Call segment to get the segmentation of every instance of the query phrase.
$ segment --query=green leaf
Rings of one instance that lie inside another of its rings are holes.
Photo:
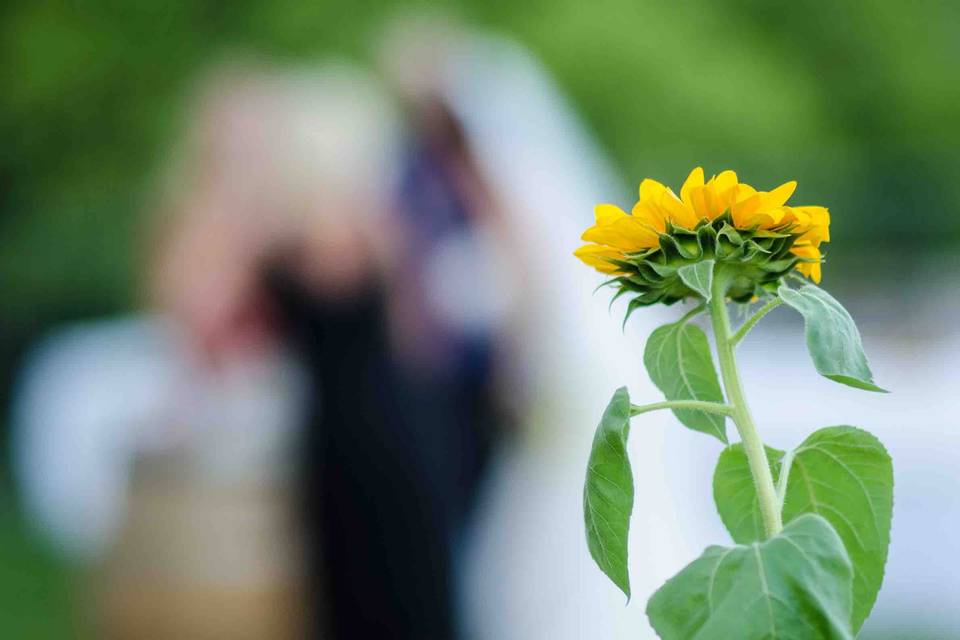
[[[788,474],[782,518],[786,524],[806,513],[819,514],[828,520],[841,537],[854,567],[854,604],[852,621],[854,630],[859,630],[872,608],[882,584],[889,544],[892,515],[893,489],[892,462],[882,444],[868,432],[850,426],[839,426],[818,430],[787,456],[773,448],[767,450],[775,480],[785,467]],[[740,444],[730,446],[721,454],[714,477],[714,497],[722,520],[736,543],[746,543],[759,540],[763,534],[756,495],[745,454]]]
[[[875,384],[864,353],[859,332],[849,313],[829,294],[815,285],[807,284],[796,291],[782,284],[778,291],[780,298],[804,317],[807,346],[817,371],[823,376],[846,385],[870,391],[887,392]]]
[[[714,475],[713,484],[714,499],[721,519],[735,542],[742,544],[750,543],[763,539],[765,532],[761,513],[753,479],[746,454],[740,442],[727,447],[721,452]],[[777,482],[780,470],[780,461],[785,452],[769,447],[764,447],[772,471],[774,482]]]
[[[602,571],[630,598],[627,546],[630,516],[632,512],[634,492],[632,471],[626,449],[626,442],[629,434],[630,402],[626,387],[621,387],[614,394],[604,413],[596,431],[589,460],[583,495],[584,513],[587,543],[592,556]]]
[[[710,546],[701,556],[664,584],[650,599],[646,612],[652,625],[662,640],[722,639],[753,640],[852,640],[853,634],[850,626],[852,569],[842,542],[828,522],[819,516],[808,514],[793,521],[778,535],[763,542],[728,547]]]
[[[858,630],[871,611],[882,584],[890,539],[893,498],[893,472],[891,458],[878,439],[866,431],[851,426],[836,426],[818,430],[806,439],[794,452],[789,474],[783,512],[785,523],[806,513],[818,513],[830,522],[843,540],[854,567],[854,604],[853,627]]]
[[[713,273],[715,261],[711,259],[707,259],[688,265],[679,268],[677,272],[681,280],[690,288],[702,296],[705,302],[709,302],[711,298],[711,290],[713,278]]]
[[[698,400],[722,403],[724,401],[706,335],[696,326],[681,322],[661,326],[653,332],[647,342],[644,355],[644,363],[651,378],[668,400]],[[691,429],[715,436],[723,442],[727,442],[725,417],[699,410],[681,409],[673,411],[679,421]]]

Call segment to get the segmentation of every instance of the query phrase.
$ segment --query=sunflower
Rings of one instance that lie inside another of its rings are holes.
[[[760,191],[739,181],[735,172],[726,170],[705,181],[704,169],[697,167],[689,175],[681,187],[679,196],[671,189],[652,179],[644,179],[639,186],[639,197],[630,214],[612,204],[600,204],[595,207],[595,224],[583,232],[582,239],[588,243],[574,252],[576,256],[599,271],[611,275],[623,293],[635,293],[636,304],[671,303],[694,294],[675,273],[680,268],[708,258],[724,264],[735,273],[730,293],[732,300],[749,301],[762,288],[774,286],[793,269],[816,282],[821,280],[821,243],[829,241],[829,212],[825,207],[786,205],[796,188],[796,181],[787,182],[769,191]]]

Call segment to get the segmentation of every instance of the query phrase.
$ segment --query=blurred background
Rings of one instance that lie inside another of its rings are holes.
[[[674,187],[698,164],[711,174],[729,167],[759,189],[798,179],[797,203],[827,205],[834,223],[823,283],[857,318],[878,383],[894,393],[879,398],[818,379],[804,351],[799,319],[777,310],[742,348],[746,382],[767,442],[786,449],[819,425],[856,424],[878,435],[894,457],[896,480],[893,538],[885,586],[861,638],[960,639],[960,480],[958,276],[960,272],[960,5],[942,2],[539,2],[396,3],[392,2],[6,2],[0,8],[0,423],[0,636],[14,638],[357,638],[372,633],[400,638],[652,638],[642,612],[647,595],[708,544],[727,541],[707,490],[719,447],[662,415],[635,429],[631,446],[639,491],[630,547],[635,599],[629,608],[589,561],[580,521],[580,485],[595,422],[614,387],[628,382],[633,398],[658,397],[641,368],[642,343],[677,308],[637,312],[624,332],[593,275],[570,256],[598,201],[630,206],[640,178],[651,176]]]

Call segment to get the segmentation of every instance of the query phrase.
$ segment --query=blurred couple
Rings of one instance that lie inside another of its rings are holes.
[[[598,621],[611,596],[597,594],[577,515],[582,457],[597,415],[614,387],[628,380],[637,392],[644,387],[601,300],[588,297],[596,282],[569,255],[598,195],[620,192],[610,169],[537,65],[514,44],[433,20],[412,20],[386,31],[378,45],[379,76],[340,60],[301,70],[236,62],[204,76],[163,183],[147,251],[146,317],[65,332],[38,352],[25,378],[16,417],[19,474],[28,505],[45,528],[78,556],[97,559],[96,627],[101,636],[129,638],[559,638],[595,635],[610,637],[638,623]],[[657,522],[639,523],[632,543],[644,549],[655,535],[660,556],[646,558],[651,585],[674,565],[669,509],[660,504]],[[666,495],[654,434],[636,463],[642,486],[655,496]],[[479,504],[482,521],[469,528]]]

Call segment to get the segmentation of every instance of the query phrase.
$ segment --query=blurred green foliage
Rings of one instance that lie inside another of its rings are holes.
[[[501,31],[528,46],[560,83],[631,183],[648,174],[676,186],[696,163],[713,172],[730,167],[758,186],[799,179],[797,202],[831,206],[837,250],[865,256],[863,273],[875,264],[899,260],[904,252],[955,246],[960,237],[960,87],[955,78],[960,51],[960,4],[928,0],[913,2],[715,0],[699,3],[652,0],[540,1],[462,0],[442,4],[473,24]],[[25,346],[47,328],[62,321],[124,310],[136,304],[146,196],[180,122],[184,96],[199,72],[213,62],[237,52],[299,62],[337,53],[367,61],[380,24],[398,9],[396,1],[242,0],[219,2],[6,0],[0,7],[0,287],[0,406],[5,406],[14,367]],[[18,547],[0,540],[1,562]]]
[[[794,177],[801,181],[797,200],[828,204],[835,213],[835,236],[845,244],[880,242],[891,247],[955,242],[960,235],[960,85],[952,80],[960,50],[960,4],[939,2],[732,2],[686,3],[626,0],[523,2],[469,0],[455,3],[464,20],[510,34],[532,49],[561,83],[631,182],[646,174],[677,184],[696,163],[712,171],[732,166],[755,185],[773,184]],[[47,2],[8,0],[0,14],[0,140],[0,237],[0,286],[5,294],[3,326],[87,310],[91,313],[129,305],[136,284],[143,196],[177,126],[184,94],[198,72],[212,61],[236,51],[298,61],[335,53],[366,59],[380,22],[396,10],[396,3],[373,0],[342,2],[294,0],[215,2]]]
[[[79,623],[83,617],[75,588],[78,575],[64,567],[61,559],[40,543],[22,520],[8,496],[0,496],[0,584],[0,637],[36,640],[59,640],[87,637]]]

